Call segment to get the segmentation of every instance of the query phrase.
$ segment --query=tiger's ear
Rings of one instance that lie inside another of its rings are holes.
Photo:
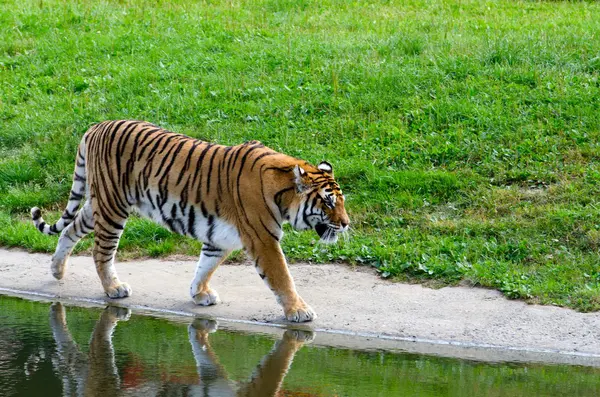
[[[332,176],[333,176],[333,169],[331,164],[326,161],[322,161],[317,167],[320,171],[328,173]]]
[[[299,193],[306,191],[310,187],[311,183],[311,179],[304,169],[297,164],[293,169],[295,184],[296,182],[296,189]]]

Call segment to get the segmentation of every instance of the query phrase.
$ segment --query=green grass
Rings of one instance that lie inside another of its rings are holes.
[[[126,1],[78,2],[6,0],[0,4],[0,136],[0,244],[50,252],[57,241],[40,235],[26,222],[28,208],[36,204],[53,211],[46,218],[55,220],[68,195],[76,145],[88,126],[103,119],[140,118],[192,136],[229,145],[256,138],[277,150],[314,162],[330,160],[346,196],[354,231],[350,239],[332,247],[315,244],[316,234],[288,232],[283,247],[291,260],[338,261],[376,266],[386,278],[416,281],[434,280],[435,284],[466,282],[501,290],[509,297],[585,310],[600,310],[600,5],[596,2],[474,1],[291,1],[275,0],[231,1]],[[198,252],[198,243],[169,234],[145,221],[132,219],[121,243],[122,255],[137,256]],[[82,243],[80,249],[89,249],[89,240]]]

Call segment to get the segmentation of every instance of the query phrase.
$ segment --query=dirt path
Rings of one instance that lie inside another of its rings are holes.
[[[354,270],[347,266],[298,264],[290,266],[300,294],[318,313],[318,319],[309,325],[312,329],[334,331],[344,334],[363,334],[365,341],[382,338],[404,350],[419,351],[430,349],[435,353],[448,348],[470,348],[472,352],[492,346],[514,354],[558,354],[571,357],[560,362],[576,362],[583,358],[600,363],[600,313],[584,314],[561,308],[530,305],[517,301],[508,301],[497,291],[460,287],[450,287],[434,290],[420,286],[388,282],[363,269]],[[223,265],[215,274],[212,285],[219,293],[223,303],[209,307],[197,307],[189,300],[188,289],[195,267],[194,261],[145,261],[117,263],[120,278],[132,286],[134,296],[118,301],[119,305],[164,310],[239,321],[244,320],[262,323],[284,323],[281,308],[250,265]],[[108,301],[103,292],[90,257],[74,257],[64,280],[58,283],[49,273],[50,256],[0,249],[0,293],[16,295],[34,293],[42,296],[98,302]],[[414,341],[427,342],[418,345]]]

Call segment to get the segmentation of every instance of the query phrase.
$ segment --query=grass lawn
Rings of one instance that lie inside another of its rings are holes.
[[[120,118],[144,119],[191,136],[229,145],[257,138],[276,150],[314,162],[331,161],[346,197],[353,228],[351,238],[332,247],[315,244],[316,234],[287,231],[283,246],[290,260],[337,261],[376,266],[384,277],[441,284],[465,281],[503,291],[508,297],[572,307],[582,311],[600,310],[600,2],[443,0],[401,1],[292,0],[202,1],[115,1],[3,0],[0,9],[0,245],[52,252],[57,238],[40,235],[28,221],[28,209],[36,204],[46,209],[46,219],[56,221],[68,197],[76,147],[84,130],[97,121]],[[140,219],[131,219],[121,242],[121,258],[199,253],[199,244]],[[79,244],[78,250],[90,250],[90,238]]]

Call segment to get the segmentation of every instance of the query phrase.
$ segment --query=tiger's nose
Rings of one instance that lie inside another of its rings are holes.
[[[340,223],[342,227],[342,228],[344,231],[348,228],[349,222],[347,221],[341,221]]]

